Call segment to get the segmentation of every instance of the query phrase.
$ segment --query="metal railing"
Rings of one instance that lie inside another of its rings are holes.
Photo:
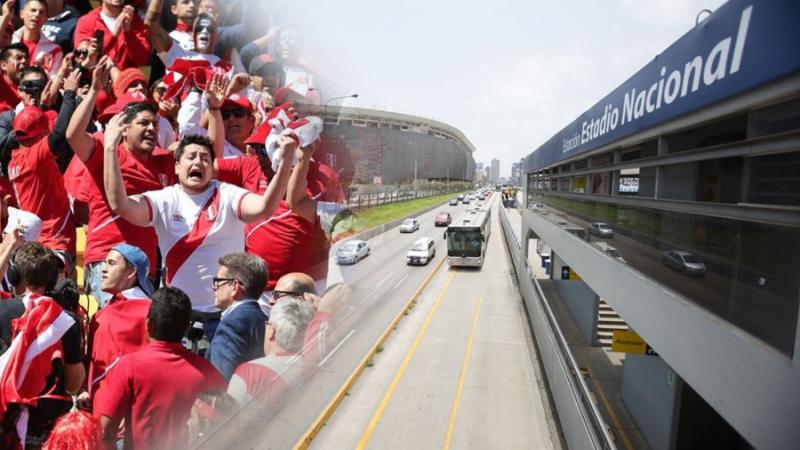
[[[536,337],[536,342],[554,401],[563,433],[569,448],[616,449],[615,440],[608,425],[593,400],[593,396],[587,384],[565,337],[527,259],[527,255],[522,254],[523,246],[510,224],[505,208],[500,208],[500,218],[506,241],[528,315],[529,322]]]

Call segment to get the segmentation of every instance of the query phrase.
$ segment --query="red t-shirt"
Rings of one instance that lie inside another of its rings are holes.
[[[138,227],[112,213],[105,193],[103,175],[103,141],[95,136],[95,148],[93,154],[85,163],[86,169],[92,179],[93,183],[87,183],[88,193],[89,218],[86,249],[84,259],[87,264],[103,261],[112,247],[123,242],[139,247],[149,258],[151,275],[156,272],[157,238],[155,231],[150,227]],[[121,171],[127,194],[134,195],[153,190],[158,190],[175,183],[175,160],[170,152],[158,148],[154,150],[149,160],[142,160],[121,144],[117,150]]]
[[[65,188],[68,194],[74,199],[88,204],[88,190],[86,187],[86,182],[91,183],[92,182],[86,171],[86,166],[77,155],[74,155],[66,169],[63,175]]]
[[[95,405],[95,415],[108,417],[116,422],[124,418],[126,424],[125,449],[169,449],[184,448],[189,441],[187,422],[194,402],[203,393],[225,391],[227,384],[221,375],[208,361],[184,348],[181,344],[156,341],[143,350],[123,356],[113,368],[107,372],[107,396],[101,404]]]
[[[246,251],[261,257],[267,262],[269,269],[269,277],[267,289],[274,289],[278,279],[288,273],[297,272],[306,273],[317,281],[327,278],[330,243],[317,218],[314,222],[309,222],[291,210],[285,201],[281,201],[276,211],[270,218],[249,224],[245,229]],[[336,173],[326,165],[312,162],[307,177],[307,196],[319,201],[341,202],[343,197]],[[257,192],[262,193],[267,189],[265,184],[260,188]]]
[[[100,404],[105,402],[107,379],[103,375],[108,368],[121,356],[146,348],[150,344],[146,329],[146,319],[151,303],[147,298],[126,298],[117,293],[112,299],[110,305],[98,311],[91,320],[88,339],[90,361],[88,377],[88,389],[92,397],[93,404]],[[144,297],[144,292],[139,296]],[[122,301],[115,301],[121,298]]]
[[[103,31],[104,35],[103,44],[104,54],[110,58],[120,70],[146,65],[151,48],[148,36],[148,30],[141,18],[135,14],[132,19],[130,31],[122,31],[115,37],[105,24],[100,14],[102,8],[98,7],[81,17],[76,23],[74,35],[74,44],[76,49],[82,41],[92,39],[97,30]]]
[[[30,147],[13,150],[8,169],[9,175],[20,209],[34,213],[42,220],[42,230],[38,241],[48,248],[67,251],[74,254],[75,250],[75,226],[70,210],[70,206],[62,175],[57,166],[53,155],[50,150],[46,136]]]

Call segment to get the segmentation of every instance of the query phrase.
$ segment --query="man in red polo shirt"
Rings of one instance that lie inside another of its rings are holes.
[[[84,162],[92,180],[88,185],[89,193],[88,197],[89,217],[86,251],[84,257],[88,270],[88,286],[100,305],[104,305],[111,297],[100,289],[102,262],[113,246],[123,242],[127,242],[138,247],[148,255],[151,275],[155,274],[158,238],[152,228],[136,226],[112,213],[105,194],[103,177],[104,157],[102,138],[85,132],[91,118],[98,92],[106,87],[109,81],[109,67],[104,57],[95,69],[91,88],[72,116],[67,132],[67,138],[76,155]],[[175,161],[171,153],[157,147],[157,115],[156,106],[146,101],[129,104],[124,110],[124,123],[129,126],[123,140],[117,148],[118,160],[126,192],[130,195],[161,189],[175,183]]]
[[[175,288],[162,288],[155,292],[147,318],[147,330],[152,343],[146,349],[121,357],[113,368],[107,372],[107,395],[104,401],[95,405],[95,414],[99,415],[109,449],[114,447],[120,421],[125,419],[125,449],[145,449],[152,450],[185,448],[190,442],[187,423],[194,403],[201,395],[208,393],[220,393],[226,390],[226,382],[219,373],[208,361],[184,348],[180,343],[188,328],[192,305],[186,294]]]
[[[42,221],[42,231],[38,241],[50,249],[75,254],[75,225],[72,219],[69,202],[62,175],[58,168],[50,144],[48,118],[37,106],[26,106],[14,119],[13,126],[20,148],[13,150],[8,167],[8,172],[20,209],[36,214]]]
[[[74,40],[76,49],[82,41],[92,39],[96,32],[102,32],[102,41],[103,54],[108,56],[120,70],[147,64],[150,51],[150,44],[148,40],[148,33],[143,22],[136,13],[134,7],[126,4],[125,0],[102,0],[101,6],[93,10],[78,20],[75,31]]]

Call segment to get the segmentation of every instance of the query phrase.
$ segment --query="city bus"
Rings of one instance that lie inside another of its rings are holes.
[[[491,226],[491,208],[468,211],[450,224],[445,232],[445,237],[447,241],[447,262],[451,266],[481,267],[485,257]]]

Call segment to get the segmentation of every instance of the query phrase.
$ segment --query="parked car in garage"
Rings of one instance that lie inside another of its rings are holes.
[[[600,222],[591,222],[587,228],[588,233],[595,236],[603,238],[613,238],[614,234],[613,230],[606,223]]]
[[[407,254],[407,264],[420,264],[424,265],[429,263],[435,256],[435,245],[433,239],[426,236],[415,241]]]
[[[435,226],[440,227],[444,226],[448,226],[451,223],[452,219],[451,215],[447,212],[441,212],[436,216],[435,221]]]
[[[416,219],[406,219],[400,224],[399,231],[402,233],[413,233],[419,229],[419,221]]]
[[[662,262],[669,267],[686,275],[704,277],[707,270],[705,265],[697,256],[685,251],[675,250],[670,250],[662,253]]]
[[[355,239],[344,243],[336,250],[336,260],[337,264],[353,264],[370,255],[371,250],[368,242],[359,239]]]

